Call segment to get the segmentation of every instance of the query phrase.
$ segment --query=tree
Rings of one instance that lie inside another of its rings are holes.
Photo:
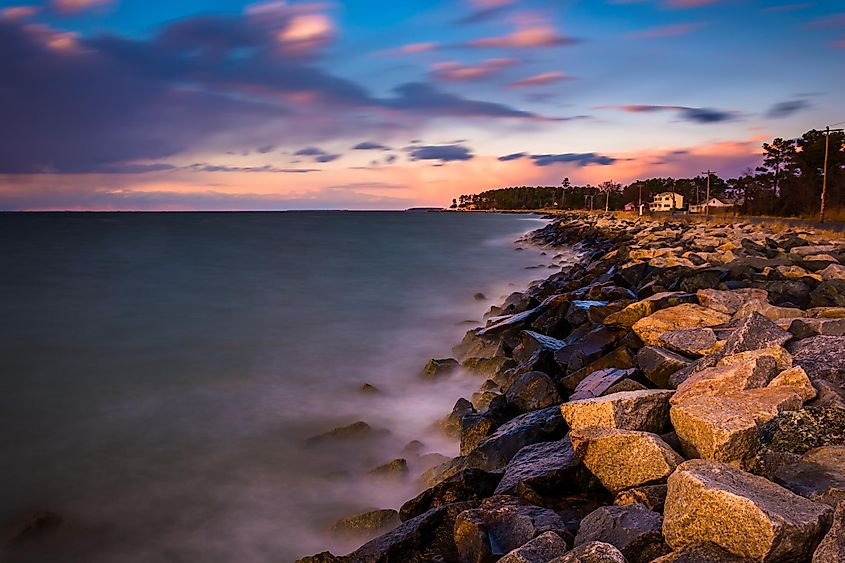
[[[767,143],[763,143],[763,148],[765,152],[762,166],[757,168],[759,172],[771,174],[772,183],[772,190],[775,198],[780,197],[781,179],[784,174],[794,175],[796,151],[795,141],[791,140],[786,140],[778,137],[773,140],[771,144]]]

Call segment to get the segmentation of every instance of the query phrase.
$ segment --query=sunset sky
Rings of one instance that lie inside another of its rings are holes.
[[[396,209],[425,205],[446,206],[457,195],[508,185],[558,184],[565,175],[575,182],[628,181],[651,176],[690,176],[709,168],[726,177],[758,164],[761,143],[775,136],[792,137],[845,119],[845,3],[839,1],[763,0],[371,0],[246,3],[236,0],[54,0],[28,3],[0,2],[0,209]]]

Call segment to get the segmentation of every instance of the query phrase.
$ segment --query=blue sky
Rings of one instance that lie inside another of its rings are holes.
[[[445,204],[456,195],[504,185],[557,184],[564,175],[580,182],[626,181],[657,175],[694,175],[708,167],[727,177],[757,163],[761,142],[845,121],[845,6],[839,2],[772,0],[593,0],[544,2],[511,0],[300,2],[53,0],[46,2],[0,2],[0,121],[0,209],[181,209],[392,208]]]

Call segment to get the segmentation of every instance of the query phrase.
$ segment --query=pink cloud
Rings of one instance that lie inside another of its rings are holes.
[[[530,26],[523,27],[503,36],[488,37],[469,41],[467,46],[482,48],[531,48],[570,45],[576,42],[573,38],[562,35],[552,27],[541,24],[534,24]]]
[[[112,3],[113,0],[53,0],[52,4],[55,9],[61,12],[68,13],[78,13],[92,8],[106,5]]]
[[[655,39],[669,37],[674,37],[686,35],[707,25],[703,23],[693,23],[691,24],[681,24],[655,27],[631,34],[631,37],[637,39]]]
[[[432,42],[422,42],[418,43],[407,44],[402,46],[397,50],[401,53],[408,54],[413,54],[432,51],[437,48],[437,44]]]
[[[555,72],[546,72],[538,74],[518,80],[509,84],[509,87],[514,88],[524,88],[547,85],[574,78],[561,72],[553,71]]]
[[[432,66],[434,76],[438,79],[444,81],[472,81],[485,79],[497,74],[505,69],[519,64],[518,60],[511,58],[497,58],[486,60],[476,65],[465,65],[453,61],[437,63]]]
[[[0,20],[9,21],[17,21],[29,18],[39,12],[40,8],[36,6],[13,6],[0,10]]]

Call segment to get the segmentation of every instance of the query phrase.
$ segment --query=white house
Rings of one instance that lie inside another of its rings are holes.
[[[683,207],[683,197],[681,194],[672,192],[663,192],[654,195],[652,200],[649,204],[649,211],[662,211],[681,210]],[[673,197],[674,199],[674,206],[673,203]]]
[[[624,205],[624,211],[629,212],[633,212],[636,208],[636,204],[632,202],[629,202]]]
[[[735,204],[726,202],[714,197],[704,203],[692,205],[689,206],[689,213],[705,213],[707,207],[711,208],[722,209],[728,207],[733,207]]]

